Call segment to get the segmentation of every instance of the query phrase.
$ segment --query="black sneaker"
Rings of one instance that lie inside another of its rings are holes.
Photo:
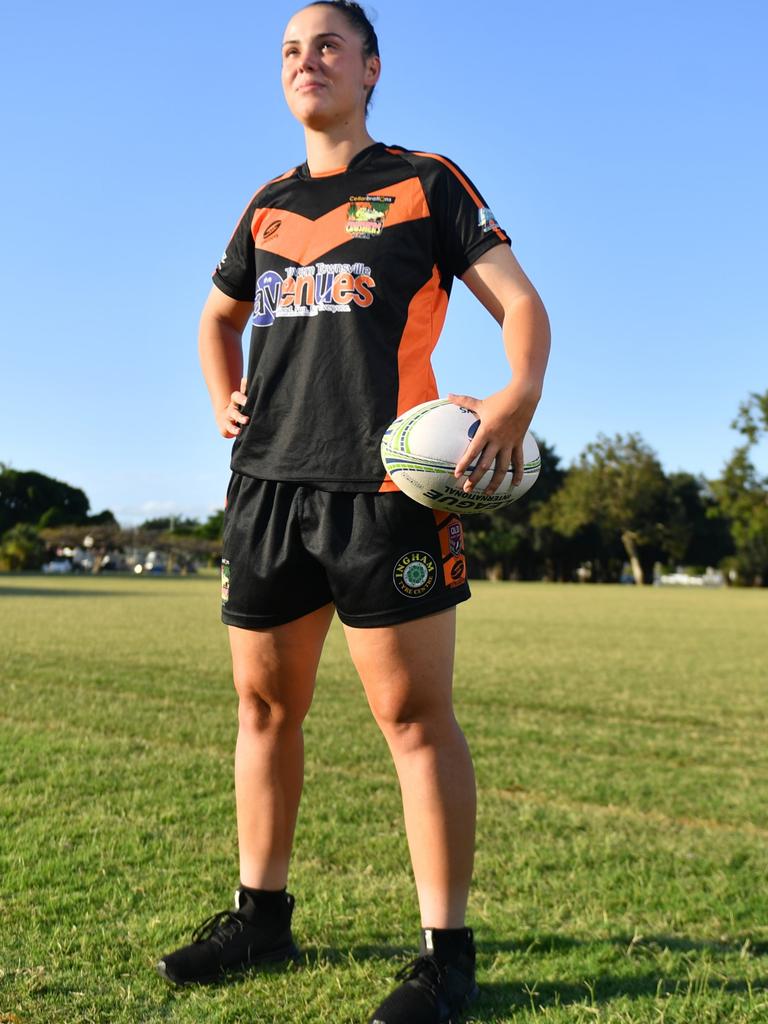
[[[258,909],[250,895],[239,888],[235,894],[235,909],[222,911],[205,920],[192,935],[192,943],[164,957],[157,964],[157,970],[167,981],[179,985],[211,983],[222,980],[225,974],[243,971],[253,966],[279,963],[298,958],[298,950],[293,941],[290,926],[295,897],[286,892],[277,915],[266,915]]]
[[[426,928],[422,934],[421,955],[395,975],[401,983],[383,1002],[370,1019],[369,1024],[457,1024],[463,1013],[480,993],[475,980],[475,949],[471,929],[464,929],[463,948],[449,952],[441,945],[439,931]]]

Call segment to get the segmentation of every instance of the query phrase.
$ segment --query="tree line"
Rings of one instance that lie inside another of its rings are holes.
[[[489,514],[464,517],[469,576],[507,579],[612,582],[621,580],[628,567],[636,584],[652,582],[654,566],[685,566],[698,572],[709,566],[725,569],[731,581],[746,585],[768,585],[768,479],[754,466],[754,450],[768,432],[768,391],[752,394],[741,405],[732,425],[741,439],[716,481],[685,472],[665,473],[655,453],[638,434],[598,436],[567,470],[553,448],[540,439],[542,470],[535,486],[521,501]],[[214,563],[219,558],[223,513],[217,511],[204,522],[187,518],[147,520],[138,527],[122,530],[109,509],[93,517],[85,492],[38,473],[17,471],[0,464],[0,570],[38,569],[54,550],[82,543],[85,527],[97,553],[141,547],[163,551],[183,565],[193,561]]]

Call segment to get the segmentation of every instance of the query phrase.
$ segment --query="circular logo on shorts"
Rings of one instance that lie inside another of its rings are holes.
[[[425,551],[412,551],[401,557],[396,564],[393,573],[393,581],[397,590],[407,598],[418,598],[427,594],[434,586],[437,576],[435,560]]]

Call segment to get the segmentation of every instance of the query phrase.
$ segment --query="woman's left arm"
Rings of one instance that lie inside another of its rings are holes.
[[[452,402],[475,411],[482,423],[456,468],[455,477],[460,478],[467,467],[476,463],[474,470],[464,483],[464,490],[468,493],[495,463],[495,471],[485,493],[495,493],[510,465],[514,465],[514,483],[520,483],[523,475],[522,442],[541,396],[550,345],[549,317],[539,296],[507,245],[497,245],[482,255],[462,276],[462,280],[502,327],[504,346],[512,372],[511,383],[483,400],[466,395],[448,395]]]

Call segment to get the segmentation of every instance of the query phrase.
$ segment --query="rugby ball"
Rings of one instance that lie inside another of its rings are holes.
[[[400,490],[422,505],[435,509],[469,514],[492,511],[518,500],[532,487],[539,475],[541,460],[537,443],[530,432],[526,433],[523,444],[524,467],[522,482],[516,486],[512,485],[513,473],[511,467],[498,489],[492,495],[484,492],[493,475],[493,470],[489,470],[470,493],[463,492],[463,480],[454,476],[455,467],[480,425],[480,420],[474,412],[444,399],[438,399],[415,406],[398,417],[384,433],[381,444],[382,461],[392,480]],[[465,473],[465,479],[472,471],[471,467]]]

